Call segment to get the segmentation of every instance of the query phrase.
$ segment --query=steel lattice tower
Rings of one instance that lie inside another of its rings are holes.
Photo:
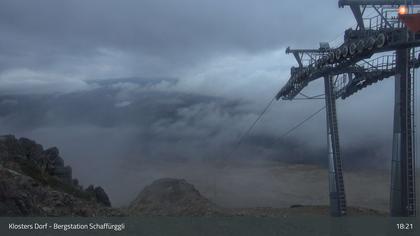
[[[420,0],[339,0],[339,7],[349,6],[357,22],[357,28],[345,30],[344,43],[334,48],[330,48],[329,44],[321,43],[319,49],[293,49],[287,48],[286,53],[292,53],[298,62],[299,67],[292,67],[290,79],[277,95],[276,99],[291,100],[295,99],[310,82],[320,78],[324,79],[327,125],[329,173],[329,191],[331,215],[336,216],[346,215],[346,201],[343,177],[337,120],[336,99],[340,98],[345,99],[360,90],[381,80],[394,76],[395,82],[394,120],[392,157],[390,210],[391,216],[416,216],[415,168],[414,97],[414,78],[409,71],[420,66],[419,52],[414,49],[420,46],[420,31],[410,32],[400,19],[401,15],[398,10],[403,6],[404,14],[412,12],[420,4]],[[368,9],[377,14],[373,17],[365,16]],[[380,52],[380,56],[369,61],[367,59]]]

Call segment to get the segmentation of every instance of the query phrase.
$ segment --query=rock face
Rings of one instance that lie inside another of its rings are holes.
[[[92,191],[85,190],[79,185],[78,180],[72,178],[72,170],[70,166],[65,166],[63,158],[60,157],[58,149],[54,147],[44,150],[42,146],[33,141],[26,138],[17,139],[11,135],[0,136],[0,216],[66,216],[71,215],[86,216],[109,215],[122,215],[118,210],[107,208],[111,206],[108,196],[101,187],[92,187]]]
[[[164,178],[155,181],[150,185],[145,187],[143,190],[131,204],[129,207],[129,213],[135,215],[148,215],[171,216],[198,216],[219,214],[220,210],[217,206],[201,195],[199,191],[192,185],[181,179]]]

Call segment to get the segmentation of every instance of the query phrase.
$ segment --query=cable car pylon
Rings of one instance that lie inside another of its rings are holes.
[[[344,43],[332,49],[328,43],[321,43],[319,49],[293,49],[287,48],[286,53],[292,53],[297,61],[299,67],[292,67],[290,78],[277,95],[276,99],[291,100],[296,99],[303,89],[312,81],[323,78],[324,82],[327,124],[327,141],[329,168],[329,184],[330,212],[332,216],[343,216],[347,214],[337,120],[336,99],[345,99],[368,86],[394,75],[395,81],[394,120],[391,174],[390,215],[394,217],[416,217],[415,163],[414,102],[414,78],[410,71],[420,66],[419,59],[419,52],[415,48],[420,46],[420,33],[417,29],[418,22],[410,22],[407,28],[405,19],[417,19],[417,16],[408,16],[412,13],[419,10],[420,0],[339,0],[339,7],[349,6],[356,20],[357,25],[356,29],[347,29],[344,34]],[[377,14],[373,17],[365,15],[368,10]],[[369,59],[379,53],[377,58]]]

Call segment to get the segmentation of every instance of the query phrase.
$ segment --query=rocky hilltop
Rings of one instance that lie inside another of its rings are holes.
[[[44,149],[43,146],[27,138],[17,138],[12,135],[0,136],[0,216],[50,216],[73,215],[85,216],[108,215],[117,215],[121,213],[116,210],[111,208],[111,204],[109,199],[103,188],[91,185],[85,189],[80,185],[77,179],[73,178],[71,166],[66,165],[57,148],[55,147]]]
[[[164,178],[155,181],[144,188],[133,202],[129,205],[129,213],[132,215],[149,215],[172,216],[199,216],[221,214],[222,212],[220,208],[201,195],[199,191],[191,184],[182,179]]]

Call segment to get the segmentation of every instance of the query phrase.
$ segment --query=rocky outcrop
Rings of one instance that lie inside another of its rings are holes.
[[[122,215],[121,211],[100,206],[97,202],[89,199],[89,195],[81,196],[83,195],[70,194],[56,189],[44,184],[33,178],[12,170],[0,166],[0,216],[115,216]]]
[[[13,135],[0,136],[0,216],[24,216],[29,215],[33,216],[76,215],[84,216],[107,215],[116,215],[120,214],[118,210],[109,208],[111,204],[107,195],[103,188],[99,187],[92,188],[92,191],[83,190],[77,179],[72,179],[72,170],[70,166],[66,166],[56,147],[50,148],[45,150],[41,145],[29,139],[25,138],[16,139]]]
[[[72,183],[72,170],[70,166],[65,166],[63,158],[60,157],[58,148],[54,147],[44,150],[42,145],[36,143],[36,142],[29,139],[25,138],[16,139],[13,135],[4,135],[0,137],[0,162],[15,161],[20,161],[25,160],[30,161],[36,164],[40,169],[44,171],[50,175],[58,178],[67,183]]]
[[[110,207],[111,205],[110,201],[106,193],[102,187],[95,187],[92,185],[91,185],[85,190],[88,192],[92,194],[95,198],[97,202],[105,206]]]
[[[129,205],[129,213],[133,215],[148,215],[171,216],[198,216],[219,214],[221,211],[217,206],[201,195],[199,191],[192,185],[181,179],[164,178],[155,181],[150,185],[144,188],[133,202]]]

